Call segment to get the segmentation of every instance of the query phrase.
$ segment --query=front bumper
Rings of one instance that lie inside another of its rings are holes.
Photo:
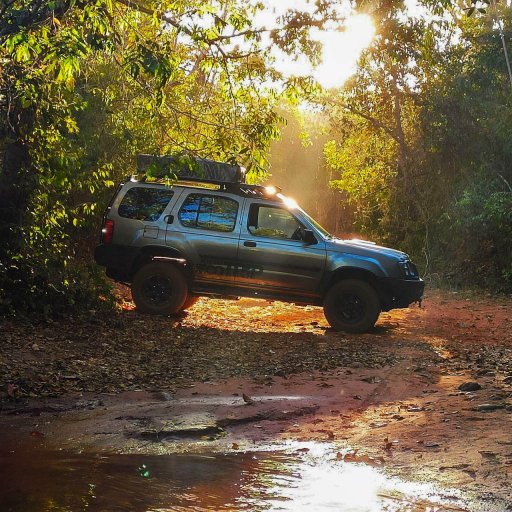
[[[381,284],[385,294],[385,303],[386,309],[401,308],[406,308],[412,303],[422,300],[425,284],[422,279],[409,280],[394,278],[386,278],[381,280]]]

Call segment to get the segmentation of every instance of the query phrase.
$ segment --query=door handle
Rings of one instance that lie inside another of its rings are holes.
[[[255,247],[257,246],[256,242],[252,241],[245,241],[243,245],[247,247]]]

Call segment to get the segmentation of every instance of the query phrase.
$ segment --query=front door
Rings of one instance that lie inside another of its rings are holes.
[[[302,234],[305,227],[291,211],[279,204],[268,204],[256,200],[248,202],[242,222],[238,256],[238,270],[235,281],[238,286],[253,287],[285,294],[289,293],[299,295],[317,295],[326,262],[326,254],[325,243],[319,239],[316,244],[306,244],[302,239]]]

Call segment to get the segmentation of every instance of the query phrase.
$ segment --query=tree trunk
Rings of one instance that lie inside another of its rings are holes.
[[[402,122],[402,115],[400,99],[400,92],[398,86],[397,72],[394,66],[391,67],[392,85],[393,107],[394,122],[395,126],[396,140],[398,145],[397,166],[397,177],[399,182],[403,182],[403,186],[407,187],[407,156],[408,150],[405,138]]]

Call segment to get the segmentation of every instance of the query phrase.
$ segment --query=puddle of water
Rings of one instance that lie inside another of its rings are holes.
[[[188,406],[192,404],[220,405],[236,405],[238,404],[243,405],[244,401],[242,397],[236,397],[232,396],[204,396],[194,397],[194,396],[181,399],[180,398],[171,400],[173,405],[178,404]],[[252,396],[251,398],[256,402],[290,401],[308,400],[309,399],[313,401],[314,397],[287,395],[277,395],[267,396],[264,395],[260,396]]]
[[[413,484],[386,477],[381,470],[370,465],[339,460],[331,446],[317,443],[299,444],[294,443],[278,449],[267,447],[254,452],[204,455],[171,454],[154,456],[131,454],[92,455],[36,450],[0,451],[0,508],[1,512],[105,512],[129,511],[138,512],[261,510],[370,512],[387,511],[433,512],[471,510],[483,511],[483,507],[465,508],[461,498],[443,496],[429,485]]]

